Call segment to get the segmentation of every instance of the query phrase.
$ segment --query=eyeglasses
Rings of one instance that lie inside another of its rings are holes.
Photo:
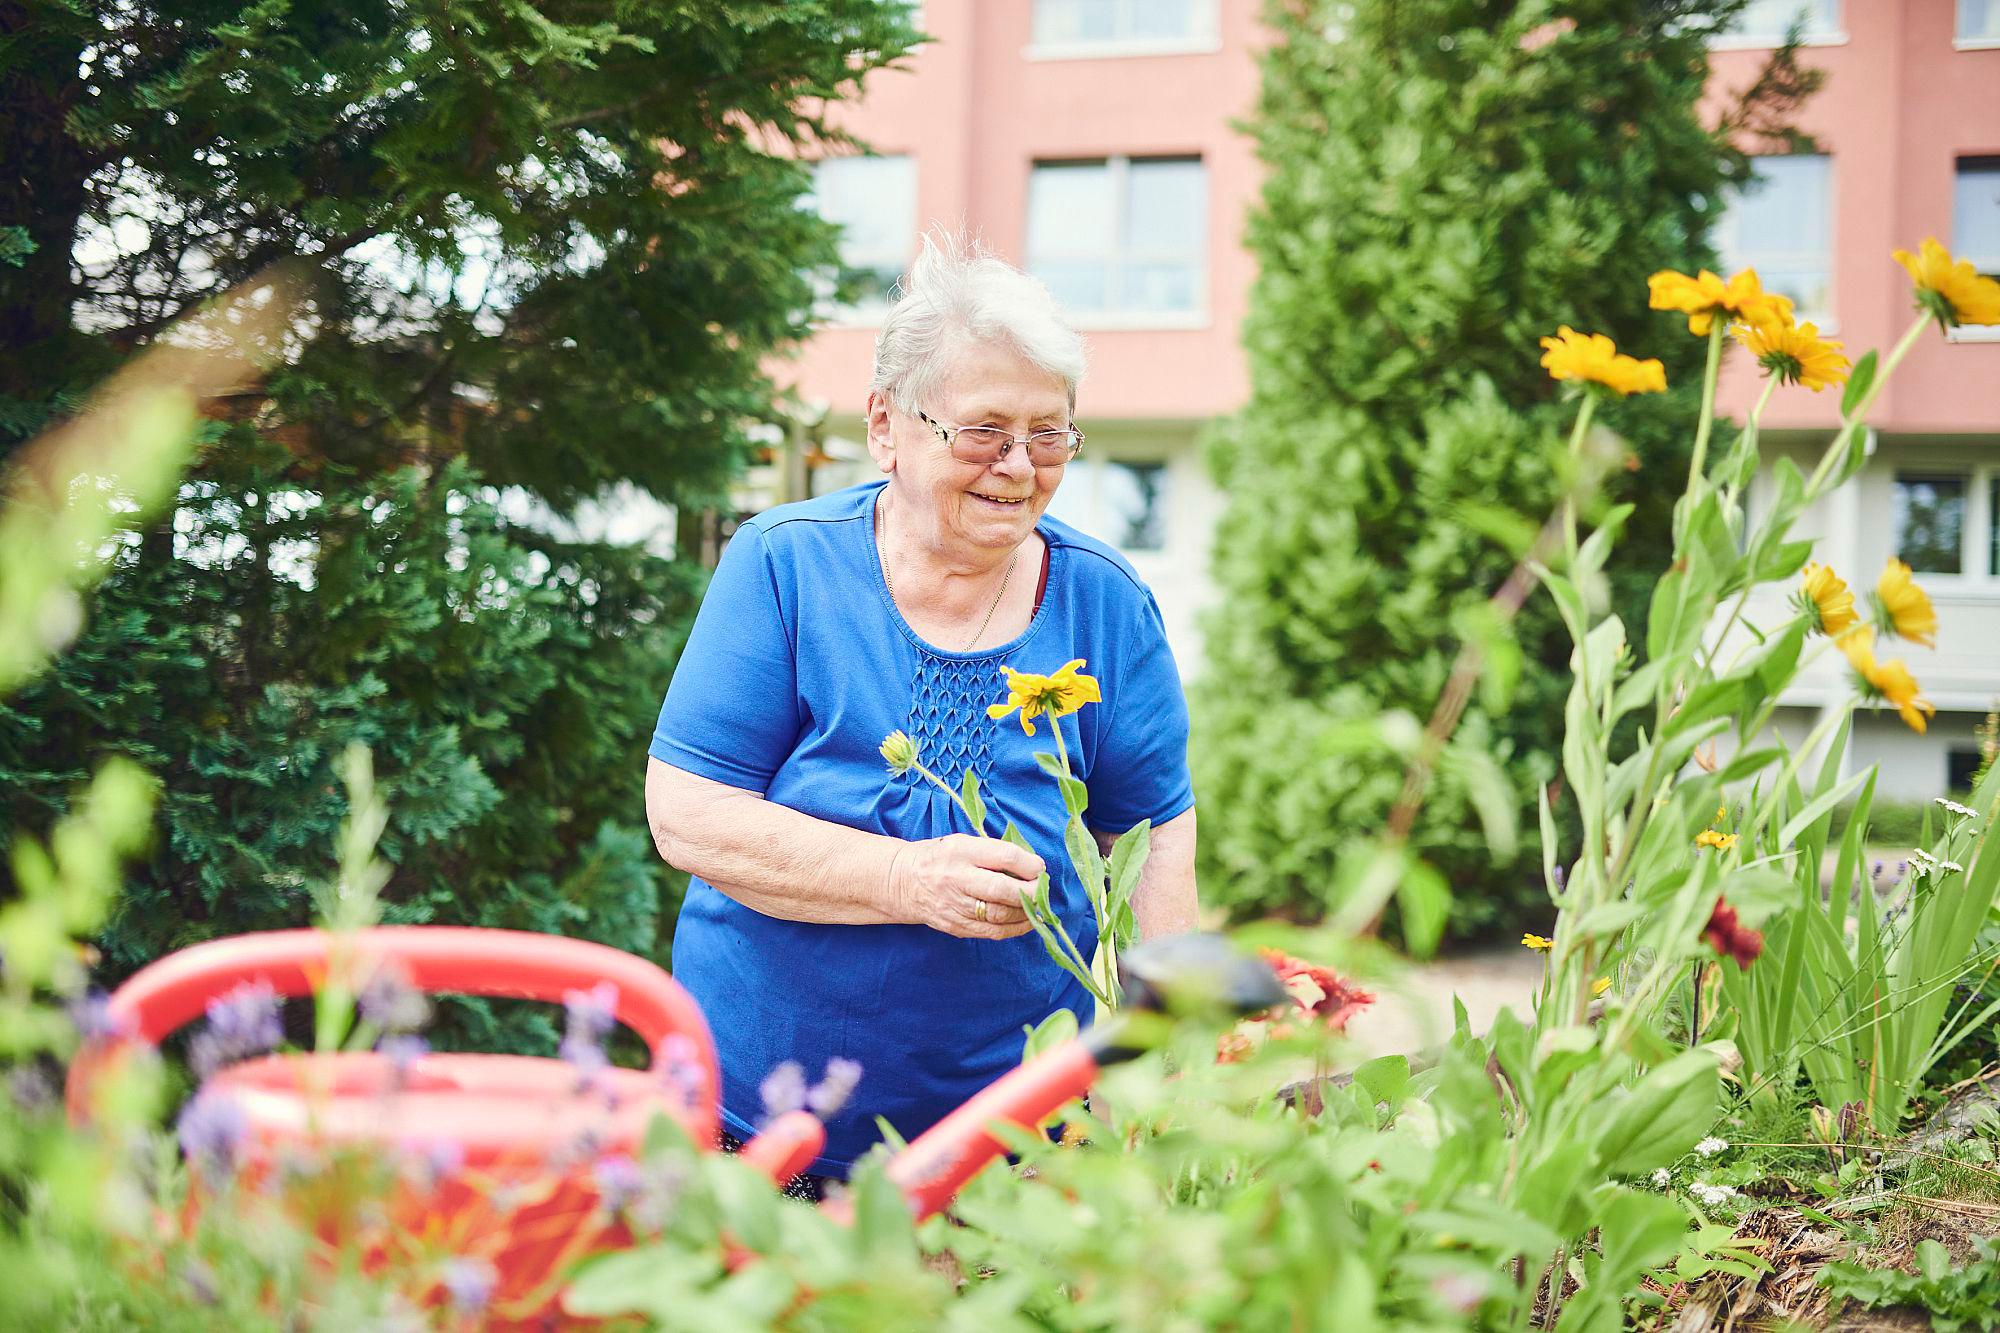
[[[1084,433],[1074,428],[1044,430],[1016,438],[1008,430],[990,426],[946,426],[919,411],[914,413],[960,461],[989,465],[1002,459],[1015,444],[1025,445],[1030,462],[1037,467],[1060,467],[1078,456],[1085,439]]]

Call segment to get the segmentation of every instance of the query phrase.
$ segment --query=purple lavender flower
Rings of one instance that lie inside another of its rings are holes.
[[[376,1045],[377,1052],[384,1056],[390,1065],[392,1090],[400,1091],[405,1087],[414,1064],[430,1051],[427,1039],[405,1033],[393,1033],[380,1039]]]
[[[835,1115],[847,1102],[861,1078],[864,1069],[858,1061],[841,1057],[835,1057],[828,1062],[821,1082],[808,1091],[805,1097],[806,1107],[823,1120]]]
[[[599,1041],[608,1035],[615,1024],[619,992],[614,982],[602,981],[587,991],[572,990],[566,993],[564,998],[569,1034],[573,1036],[587,1036]]]
[[[484,1259],[462,1257],[451,1260],[445,1265],[441,1279],[455,1310],[461,1313],[472,1314],[483,1312],[492,1300],[499,1276],[493,1265]]]
[[[684,1163],[670,1158],[653,1158],[641,1168],[642,1186],[637,1196],[629,1203],[627,1217],[637,1230],[650,1233],[661,1231],[671,1218],[674,1208],[687,1181],[688,1173]]]
[[[803,1108],[806,1103],[808,1088],[803,1068],[796,1061],[785,1061],[772,1069],[762,1081],[759,1089],[767,1121]]]
[[[202,1092],[185,1106],[177,1122],[178,1137],[184,1154],[197,1174],[218,1181],[232,1176],[238,1163],[240,1150],[248,1131],[247,1119],[241,1107],[228,1098]]]
[[[241,984],[227,995],[210,1001],[207,1007],[208,1024],[190,1043],[190,1059],[199,1077],[204,1081],[226,1064],[269,1051],[280,1043],[283,1035],[277,995],[267,982]]]
[[[1873,863],[1871,878],[1878,879],[1882,876],[1884,865],[1882,861],[1878,860]]]
[[[408,982],[407,978],[394,968],[385,965],[377,968],[357,996],[357,1005],[364,1020],[386,1033],[409,1033],[424,1027],[430,1019],[431,1009],[428,999]]]
[[[661,1042],[657,1062],[661,1079],[666,1088],[677,1095],[683,1106],[691,1108],[699,1104],[707,1092],[707,1078],[694,1042],[683,1034],[675,1033],[668,1036]]]
[[[99,989],[91,988],[84,993],[74,997],[66,1005],[68,1016],[82,1041],[87,1044],[110,1042],[126,1034],[128,1026],[126,1021],[113,1015],[108,994]]]
[[[622,1212],[633,1203],[646,1183],[644,1175],[631,1157],[621,1154],[611,1154],[600,1158],[593,1167],[593,1179],[605,1210],[614,1214]]]

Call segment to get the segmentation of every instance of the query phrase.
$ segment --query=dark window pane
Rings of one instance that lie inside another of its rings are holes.
[[[1963,476],[1898,474],[1895,481],[1894,513],[1897,556],[1917,572],[1958,574],[1962,572],[1962,538],[1967,485]]]
[[[1166,465],[1162,462],[1144,462],[1124,460],[1106,460],[1103,464],[1103,505],[1108,521],[1109,535],[1116,546],[1125,551],[1155,551],[1163,549],[1166,543]]]

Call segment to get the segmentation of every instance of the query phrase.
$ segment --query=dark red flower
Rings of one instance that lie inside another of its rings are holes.
[[[1760,956],[1763,946],[1762,932],[1742,926],[1735,909],[1724,901],[1718,900],[1703,933],[1710,944],[1720,956],[1734,958],[1744,971]]]
[[[1313,965],[1276,949],[1259,950],[1290,993],[1297,1010],[1333,1031],[1343,1030],[1350,1018],[1376,999],[1372,994],[1353,985],[1329,969]]]

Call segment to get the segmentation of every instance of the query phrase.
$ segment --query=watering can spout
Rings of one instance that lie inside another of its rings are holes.
[[[1116,1018],[1093,1027],[1084,1037],[1100,1065],[1132,1059],[1152,1048],[1168,1026],[1161,1019],[1233,1020],[1284,1003],[1289,996],[1268,962],[1241,952],[1220,934],[1199,933],[1169,936],[1141,943],[1122,956],[1120,972],[1126,1006]]]

